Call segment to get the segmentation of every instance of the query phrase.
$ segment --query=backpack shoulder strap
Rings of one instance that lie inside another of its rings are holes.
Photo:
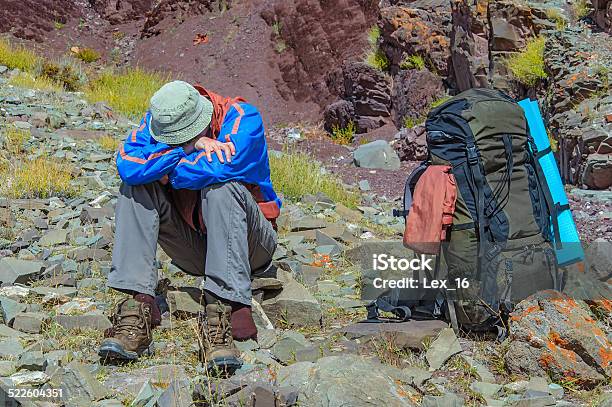
[[[393,209],[393,216],[398,217],[406,217],[408,214],[412,205],[413,199],[412,194],[416,184],[421,176],[425,171],[429,165],[429,161],[423,161],[420,165],[413,170],[407,178],[404,191],[403,210]]]

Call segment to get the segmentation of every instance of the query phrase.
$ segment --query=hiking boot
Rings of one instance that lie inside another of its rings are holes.
[[[115,314],[111,316],[112,327],[106,330],[104,334],[105,338],[102,343],[99,349],[98,354],[103,362],[125,362],[137,360],[140,355],[150,350],[152,342],[152,312],[153,304],[138,301],[133,298],[127,298],[118,304]]]
[[[223,375],[231,375],[243,364],[239,357],[240,353],[233,342],[231,324],[230,320],[231,316],[231,306],[224,305],[219,303],[215,303],[206,305],[206,313],[203,319],[201,316],[199,320],[200,344],[200,360],[209,373],[213,373]]]

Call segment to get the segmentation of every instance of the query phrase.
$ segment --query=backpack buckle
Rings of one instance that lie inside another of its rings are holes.
[[[467,147],[468,157],[468,163],[471,165],[476,165],[478,162],[478,154],[476,150],[476,145],[472,145]]]

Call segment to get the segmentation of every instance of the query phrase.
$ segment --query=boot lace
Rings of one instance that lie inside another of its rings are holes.
[[[139,306],[138,310],[124,311],[120,309],[114,316],[113,321],[113,335],[123,335],[132,337],[135,336],[138,330],[145,328],[147,333],[150,331],[149,322],[149,318],[150,311],[148,307]]]
[[[208,329],[206,330],[209,342],[213,347],[217,345],[223,346],[229,343],[231,339],[230,331],[226,313],[225,313],[220,310],[217,314],[219,322],[218,324],[211,324],[207,322]]]

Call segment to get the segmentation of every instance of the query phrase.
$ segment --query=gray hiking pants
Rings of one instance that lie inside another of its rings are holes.
[[[265,271],[270,264],[277,244],[277,236],[270,222],[266,220],[251,194],[243,184],[235,182],[214,185],[201,190],[202,213],[206,229],[206,234],[197,233],[183,220],[169,198],[166,188],[156,181],[149,184],[132,186],[122,183],[115,213],[116,229],[111,271],[108,277],[108,286],[123,291],[153,295],[158,281],[158,272],[156,264],[156,251],[158,242],[174,264],[188,274],[205,277],[204,289],[221,298],[247,305],[251,305],[251,276]]]

